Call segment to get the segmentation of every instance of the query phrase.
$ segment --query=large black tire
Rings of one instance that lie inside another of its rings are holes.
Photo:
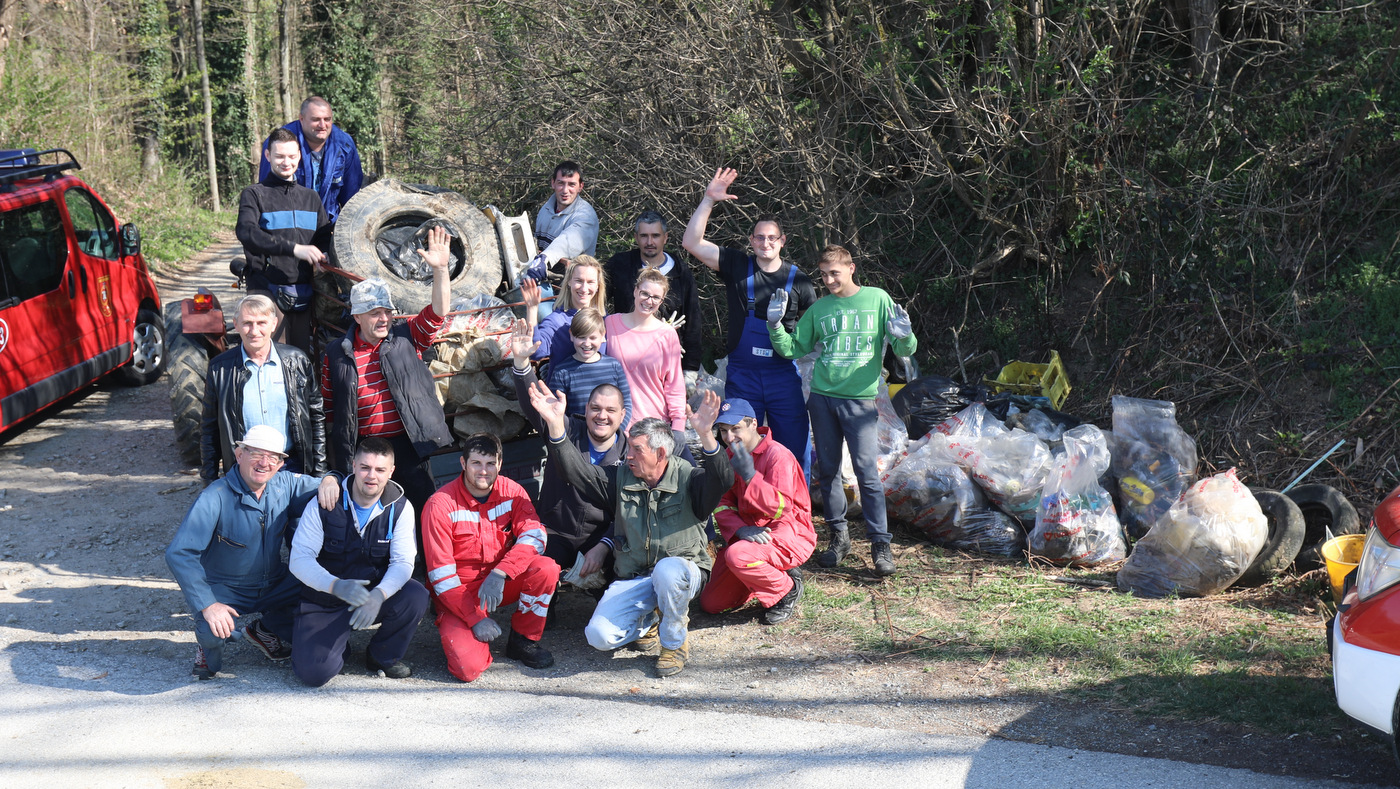
[[[128,363],[119,369],[118,373],[121,380],[131,385],[142,386],[152,383],[158,379],[163,372],[167,363],[166,336],[165,323],[160,315],[149,309],[141,309],[138,313],[133,332],[133,353]]]
[[[1300,574],[1323,566],[1320,550],[1328,528],[1334,536],[1361,533],[1363,529],[1359,516],[1354,507],[1340,491],[1323,484],[1308,484],[1295,487],[1286,494],[1302,511],[1306,528],[1303,546],[1296,560],[1296,566]]]
[[[375,247],[376,238],[384,227],[439,218],[451,225],[457,236],[450,245],[459,262],[451,269],[451,289],[454,300],[483,294],[494,295],[505,281],[494,226],[480,210],[459,193],[433,186],[404,184],[393,179],[384,179],[362,189],[342,208],[336,224],[334,243],[339,268],[367,278],[380,278],[388,283],[395,306],[401,313],[416,313],[431,302],[431,277],[415,280],[405,279],[381,262]]]
[[[1293,563],[1303,544],[1305,532],[1305,523],[1302,511],[1290,498],[1275,491],[1255,490],[1254,495],[1268,521],[1268,536],[1264,545],[1252,563],[1234,584],[1238,586],[1259,586],[1273,579]]]
[[[200,443],[203,402],[209,358],[209,353],[204,343],[198,339],[185,336],[182,330],[181,302],[166,304],[165,315],[166,347],[171,388],[170,393],[172,418],[176,437],[177,448],[183,461],[197,467],[201,461]]]

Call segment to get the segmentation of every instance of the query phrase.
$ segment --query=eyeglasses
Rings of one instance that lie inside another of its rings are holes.
[[[244,450],[252,460],[256,462],[279,463],[283,461],[284,456],[278,453],[250,450],[246,448]]]
[[[638,301],[650,302],[663,300],[665,296],[642,293],[638,297]]]
[[[777,242],[781,240],[782,236],[780,235],[760,235],[756,234],[751,236],[752,240],[759,243],[768,242]]]

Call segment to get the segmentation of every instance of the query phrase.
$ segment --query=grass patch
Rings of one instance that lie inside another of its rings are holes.
[[[1334,703],[1318,582],[1310,577],[1284,579],[1256,590],[1235,590],[1207,599],[1142,600],[1116,591],[1112,585],[1116,569],[1093,571],[1031,566],[1006,560],[954,554],[919,543],[898,547],[899,574],[878,584],[848,569],[861,561],[858,555],[836,570],[810,572],[804,598],[804,628],[871,657],[923,663],[925,669],[1027,695],[1067,694],[1144,714],[1242,724],[1271,732],[1328,734],[1347,720]],[[1058,577],[1109,586],[1081,586],[1053,581]]]

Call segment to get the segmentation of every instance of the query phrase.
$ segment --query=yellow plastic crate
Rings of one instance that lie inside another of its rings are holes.
[[[1052,350],[1048,364],[1040,364],[1018,361],[1013,361],[1004,366],[996,379],[984,379],[984,383],[993,389],[995,393],[1010,392],[1016,394],[1047,397],[1054,409],[1060,411],[1072,388],[1068,380],[1063,363],[1057,351]]]

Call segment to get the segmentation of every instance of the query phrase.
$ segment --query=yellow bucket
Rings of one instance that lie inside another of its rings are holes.
[[[1340,605],[1343,594],[1344,578],[1357,567],[1362,556],[1365,539],[1365,534],[1349,534],[1335,537],[1322,545],[1321,551],[1328,574],[1334,601]]]

